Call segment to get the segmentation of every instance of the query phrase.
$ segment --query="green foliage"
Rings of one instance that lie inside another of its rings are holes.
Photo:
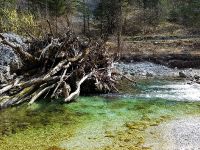
[[[0,1],[0,31],[3,32],[15,32],[21,34],[23,34],[25,29],[35,29],[33,28],[37,25],[36,24],[34,21],[34,16],[31,14],[26,12],[20,11],[19,13],[17,9],[16,11],[16,0],[6,0],[4,1]]]
[[[176,4],[174,9],[172,11],[171,9],[170,16],[170,20],[172,21],[176,21],[181,23],[185,25],[192,26],[196,26],[197,28],[200,24],[200,1],[198,0],[191,0],[189,1],[178,1],[174,4]]]
[[[5,8],[1,10],[0,27],[1,31],[6,32],[13,32],[21,34],[25,33],[24,32],[24,30],[29,29],[35,29],[33,28],[37,25],[36,24],[34,21],[34,16],[30,14],[26,13],[19,13],[14,9]]]
[[[66,13],[69,14],[75,14],[76,13],[79,2],[78,0],[67,0],[66,3]]]
[[[16,4],[16,0],[0,0],[0,6],[3,7],[13,7],[13,4]]]
[[[157,7],[160,2],[160,0],[143,0],[143,5],[144,9],[149,8],[153,8]]]
[[[67,0],[55,0],[57,1],[53,0],[48,0],[49,11],[50,9],[52,13],[52,14],[56,16],[59,16],[65,13],[66,8],[66,4],[65,1]]]
[[[122,20],[119,21],[123,22],[123,19],[122,17],[124,12],[126,14],[129,9],[129,1],[127,0],[101,0],[101,1],[96,9],[94,13],[96,20],[100,21],[101,28],[104,33],[113,34],[117,27],[118,26],[119,18],[121,18]]]
[[[75,12],[78,1],[77,3],[78,0],[55,0],[57,1],[53,0],[29,0],[32,4],[32,6],[38,7],[38,6],[42,9],[44,10],[41,11],[46,11],[45,9],[48,9],[50,13],[50,15],[55,16],[60,16],[66,14],[73,14]]]
[[[78,12],[79,12],[86,16],[90,16],[92,13],[91,9],[90,9],[85,1],[85,0],[82,1],[80,0],[78,1],[77,2],[77,8]]]
[[[26,28],[33,30],[35,29],[36,23],[34,23],[38,21],[42,24],[41,22],[46,22],[45,17],[49,19],[50,18],[59,17],[67,19],[67,25],[71,25],[73,15],[77,15],[83,17],[84,28],[88,27],[88,31],[90,30],[90,26],[92,26],[91,21],[101,30],[101,34],[114,34],[119,28],[119,22],[122,24],[124,33],[129,33],[136,29],[140,32],[144,26],[155,26],[162,22],[168,21],[182,24],[191,27],[199,27],[200,23],[200,0],[100,0],[95,10],[92,10],[88,4],[88,0],[23,0],[26,4],[22,6],[18,6],[18,0],[0,0],[0,31],[11,31],[19,33],[24,31],[21,29]]]

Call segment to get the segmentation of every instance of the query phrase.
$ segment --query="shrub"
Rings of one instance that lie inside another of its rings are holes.
[[[33,33],[35,32],[35,28],[37,27],[36,23],[34,21],[34,16],[32,14],[26,13],[20,13],[15,10],[15,9],[3,8],[5,9],[1,9],[0,15],[1,13],[0,22],[0,31],[3,32],[14,32],[22,35],[22,34],[26,33],[23,31],[27,31]]]

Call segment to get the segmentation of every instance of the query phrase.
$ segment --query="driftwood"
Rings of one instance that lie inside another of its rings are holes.
[[[112,76],[111,68],[112,64],[112,58],[109,56],[104,43],[94,41],[84,42],[87,41],[76,37],[70,30],[65,35],[56,37],[52,34],[46,36],[40,39],[34,39],[30,43],[29,49],[25,49],[20,45],[16,45],[9,41],[2,35],[0,33],[0,42],[12,48],[13,50],[23,62],[23,66],[19,69],[15,69],[11,72],[17,73],[15,79],[8,81],[8,84],[4,85],[0,85],[0,109],[20,104],[27,101],[29,105],[33,103],[39,98],[42,98],[48,96],[52,99],[55,99],[59,97],[63,97],[65,102],[70,102],[77,98],[81,93],[88,94],[96,92],[101,93],[114,91],[118,91],[115,85],[117,83]],[[87,81],[88,84],[83,84]]]
[[[66,98],[65,99],[65,100],[63,101],[68,102],[72,100],[77,98],[80,94],[80,88],[83,82],[90,77],[92,77],[90,76],[94,73],[91,72],[91,73],[83,77],[77,84],[77,89]]]

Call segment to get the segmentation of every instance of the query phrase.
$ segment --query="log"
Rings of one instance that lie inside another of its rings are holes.
[[[6,92],[12,88],[13,86],[13,84],[9,84],[11,85],[8,85],[0,90],[0,95]]]
[[[18,84],[20,80],[18,77],[14,82],[13,84],[8,85],[4,87],[0,90],[0,95],[1,95],[6,92],[10,90],[12,88],[18,85]]]
[[[11,106],[21,103],[28,94],[29,96],[30,92],[34,89],[33,85],[32,87],[29,87],[24,89],[19,93],[15,95],[10,97],[11,96],[4,97],[6,98],[1,101],[0,102],[0,109],[9,107],[10,106]]]
[[[54,77],[43,78],[45,77],[35,78],[29,81],[23,82],[20,83],[15,86],[17,86],[21,88],[25,88],[30,86],[33,85],[39,85],[44,83],[53,81],[56,82],[60,79],[60,76],[52,76]],[[66,78],[66,77],[67,76],[63,77]]]

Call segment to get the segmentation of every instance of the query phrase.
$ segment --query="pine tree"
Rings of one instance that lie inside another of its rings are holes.
[[[39,6],[41,8],[45,8],[47,6],[51,15],[55,16],[59,16],[64,14],[66,9],[66,0],[28,0],[32,2],[32,5]]]
[[[126,14],[131,1],[127,0],[101,0],[101,1],[96,9],[94,14],[96,19],[100,21],[100,26],[102,33],[104,33],[113,34],[117,29],[118,31],[119,22],[121,25],[119,26],[123,25],[124,19],[124,14]]]

